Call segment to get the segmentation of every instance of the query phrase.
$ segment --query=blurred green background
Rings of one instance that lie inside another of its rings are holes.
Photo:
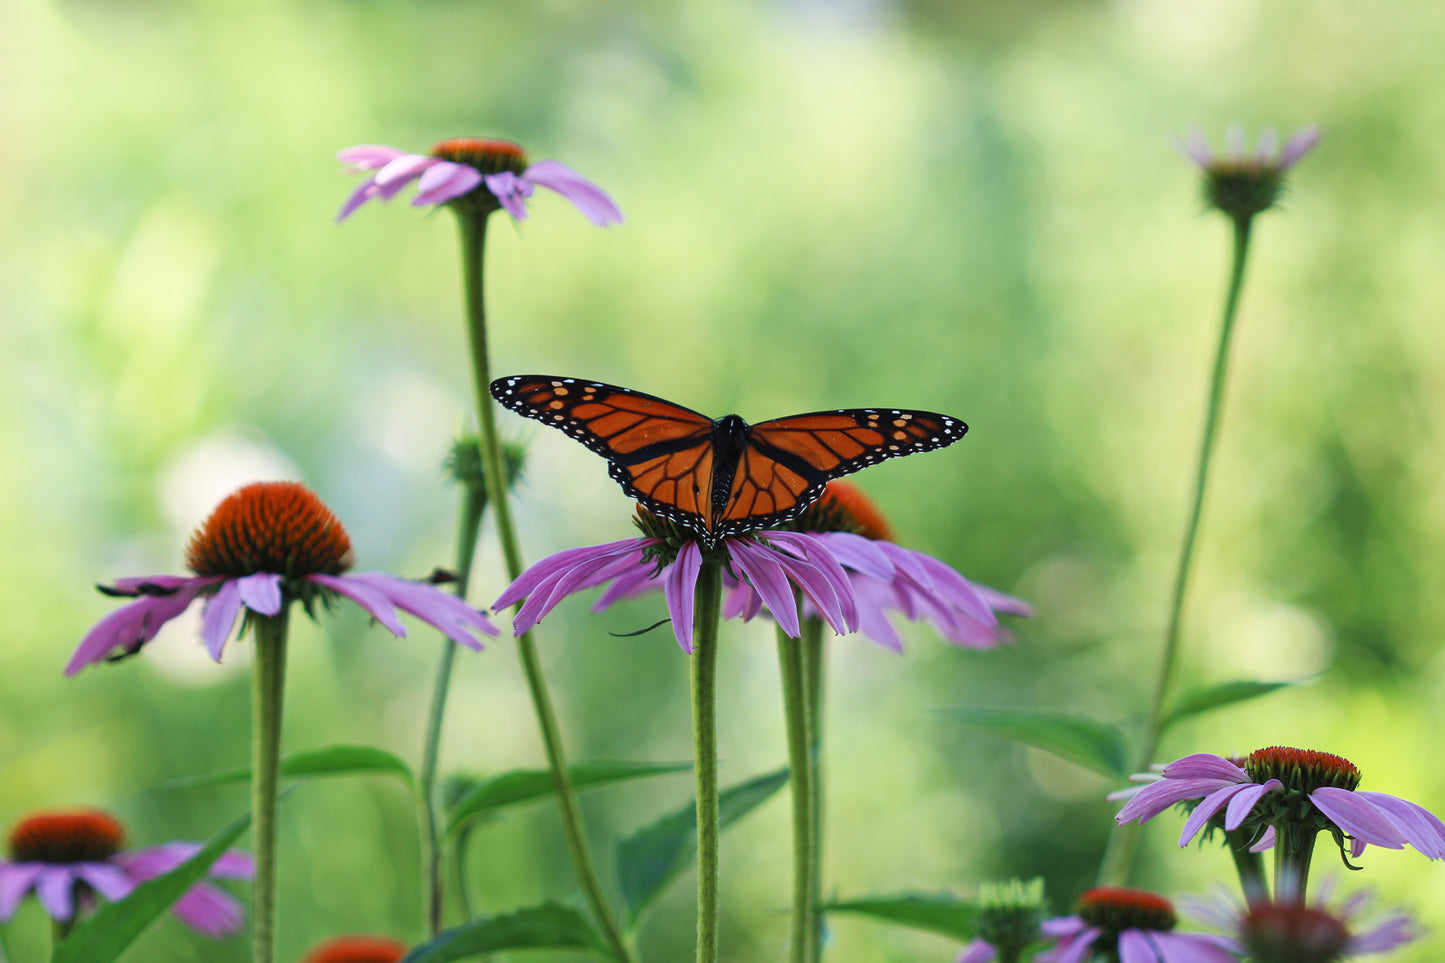
[[[1042,873],[1060,910],[1090,881],[1114,811],[1105,779],[953,725],[934,710],[954,706],[1043,706],[1135,723],[1156,665],[1228,257],[1226,224],[1201,210],[1195,173],[1169,146],[1190,125],[1321,123],[1325,141],[1296,171],[1284,209],[1260,219],[1185,637],[1185,685],[1248,677],[1318,681],[1180,728],[1164,757],[1282,743],[1343,753],[1365,770],[1365,785],[1445,810],[1445,770],[1439,764],[1445,440],[1445,192],[1445,12],[1435,3],[916,0],[472,3],[371,0],[12,0],[0,6],[0,605],[0,821],[42,806],[102,804],[127,820],[135,845],[210,835],[246,807],[245,789],[158,790],[165,779],[243,764],[248,737],[247,643],[216,668],[200,651],[193,612],[133,660],[62,680],[60,666],[89,624],[115,606],[91,586],[124,575],[178,571],[186,536],[229,489],[257,477],[301,477],[349,526],[362,567],[419,575],[450,560],[456,498],[438,468],[449,440],[470,420],[453,223],[395,202],[331,223],[353,182],[332,158],[339,146],[381,142],[420,151],[444,136],[506,136],[573,166],[614,193],[629,221],[604,233],[545,191],[522,226],[495,220],[488,266],[497,373],[552,372],[630,385],[710,412],[759,419],[828,406],[894,405],[945,410],[972,425],[962,445],[860,475],[904,540],[1038,606],[1011,649],[962,652],[916,630],[902,659],[856,637],[832,645],[826,892],[844,897],[918,889],[971,893],[979,878]],[[282,958],[340,931],[419,935],[416,811],[394,782],[352,779],[309,783],[285,803],[282,848]],[[688,759],[687,661],[665,631],[616,639],[663,616],[659,597],[592,618],[575,599],[544,623],[540,641],[574,758]],[[350,610],[296,632],[285,745],[372,742],[416,762],[439,640],[424,630],[397,641]],[[629,536],[628,504],[593,454],[508,414],[506,430],[534,444],[519,511],[526,556]],[[460,659],[443,756],[447,769],[494,773],[543,758],[511,644]],[[788,812],[781,794],[724,838],[724,948],[729,961],[780,959],[786,941]],[[772,634],[765,625],[731,625],[722,644],[721,741],[725,784],[774,768],[785,757]],[[489,909],[576,895],[553,808],[539,804],[479,833],[470,872]],[[684,775],[595,793],[583,804],[609,880],[612,841],[691,797]],[[1350,886],[1370,885],[1445,932],[1445,876],[1416,853],[1370,850]],[[1230,879],[1223,852],[1174,849],[1178,818],[1150,825],[1135,881],[1178,895]],[[838,962],[951,960],[958,947],[938,938],[839,917],[827,957]],[[246,941],[211,944],[168,920],[130,953],[132,961],[240,961]],[[683,879],[643,934],[649,960],[690,956],[694,897]],[[32,900],[5,933],[16,961],[40,958],[47,929]],[[489,535],[482,547],[478,599],[501,590],[499,555]],[[1397,959],[1436,959],[1438,936]]]

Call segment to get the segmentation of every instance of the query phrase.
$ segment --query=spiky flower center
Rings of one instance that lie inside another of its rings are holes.
[[[1275,205],[1283,190],[1283,172],[1277,163],[1250,159],[1230,159],[1215,159],[1207,166],[1204,187],[1205,202],[1236,218],[1249,218]]]
[[[1277,779],[1288,789],[1307,794],[1318,788],[1327,787],[1340,788],[1353,791],[1361,782],[1361,773],[1352,763],[1340,756],[1323,752],[1277,746],[1257,750],[1250,754],[1243,767],[1253,782],[1262,784],[1272,778]]]
[[[1036,878],[1027,882],[1013,879],[1003,882],[985,882],[980,884],[977,905],[976,933],[979,937],[999,949],[1020,950],[1039,939],[1041,923],[1046,915],[1043,879]]]
[[[892,528],[873,502],[855,485],[841,480],[827,483],[822,495],[799,516],[790,527],[802,532],[817,532],[840,531],[854,533],[873,540],[892,540]]]
[[[398,963],[407,953],[406,945],[398,941],[379,937],[347,936],[333,939],[314,948],[303,963]]]
[[[451,162],[465,164],[474,168],[484,175],[496,174],[509,171],[515,174],[522,174],[529,165],[524,151],[518,144],[504,140],[476,138],[456,138],[442,141],[432,147],[431,155]]]
[[[1250,907],[1240,921],[1241,940],[1248,950],[1249,958],[1264,963],[1330,963],[1343,958],[1350,938],[1345,923],[1333,915],[1318,908],[1297,904],[1258,903]]]
[[[1154,893],[1119,887],[1100,887],[1085,891],[1079,898],[1076,911],[1078,916],[1091,925],[1099,927],[1114,936],[1126,929],[1143,929],[1161,931],[1173,930],[1177,923],[1177,917],[1170,901]]]
[[[76,810],[38,813],[25,818],[12,828],[8,840],[11,859],[18,863],[34,862],[60,864],[106,861],[120,851],[125,839],[124,829],[116,819],[101,810]]]
[[[655,562],[658,571],[672,563],[687,542],[697,542],[705,557],[711,557],[726,564],[730,557],[725,546],[727,539],[721,540],[711,547],[703,543],[696,532],[653,513],[638,504],[633,522],[645,538],[657,539],[659,543],[644,549],[644,560]],[[730,538],[748,537],[744,535]]]
[[[337,518],[310,490],[295,482],[259,482],[243,487],[225,499],[192,537],[185,554],[188,567],[199,576],[239,577],[265,572],[291,577],[319,574],[338,575],[350,568],[354,561],[348,535]]]

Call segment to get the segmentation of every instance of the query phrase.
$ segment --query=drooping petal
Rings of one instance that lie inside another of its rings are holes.
[[[985,940],[976,938],[968,944],[956,959],[954,963],[992,963],[996,958],[996,952],[993,946]]]
[[[892,579],[896,568],[887,554],[879,547],[880,543],[856,534],[847,532],[820,533],[817,537],[826,541],[830,550],[842,565],[869,577],[886,582]]]
[[[1367,932],[1353,935],[1346,946],[1346,954],[1385,953],[1419,938],[1420,932],[1412,917],[1401,913],[1384,919]]]
[[[543,582],[556,577],[580,561],[602,555],[624,554],[629,551],[640,551],[657,542],[650,539],[629,538],[609,543],[565,550],[546,557],[528,568],[502,592],[492,606],[493,611],[500,611],[531,595]]]
[[[1135,819],[1143,823],[1183,801],[1201,798],[1233,782],[1210,778],[1163,778],[1139,790],[1121,809],[1115,818],[1119,826]]]
[[[265,616],[273,616],[280,612],[282,606],[281,575],[263,572],[250,575],[236,580],[240,595],[240,600],[251,610]]]
[[[685,652],[692,654],[696,586],[702,562],[701,550],[694,540],[684,543],[673,563],[669,567],[664,585],[665,601],[671,618],[676,639]]]
[[[418,193],[412,202],[413,206],[421,206],[444,203],[471,191],[482,182],[482,174],[468,165],[444,162],[425,170],[418,182]]]
[[[231,579],[224,582],[219,589],[204,605],[202,615],[202,639],[208,653],[215,662],[220,663],[224,649],[242,605],[238,580]]]
[[[1260,853],[1268,850],[1274,847],[1276,840],[1276,832],[1274,826],[1268,826],[1258,841],[1249,847],[1249,852],[1254,853]]]
[[[1278,132],[1273,127],[1267,126],[1262,128],[1258,134],[1255,159],[1261,165],[1275,162],[1275,154],[1279,146]]]
[[[172,842],[156,846],[124,851],[114,856],[114,861],[123,868],[133,881],[140,882],[168,873],[194,856],[202,847],[201,843],[185,842]],[[210,877],[248,879],[254,876],[254,861],[251,855],[241,850],[226,850],[206,872]]]
[[[1199,803],[1187,819],[1179,839],[1179,847],[1183,847],[1198,834],[1213,816],[1231,800],[1234,796],[1251,788],[1252,784],[1227,786],[1208,795]]]
[[[114,902],[127,897],[134,888],[134,882],[118,867],[109,863],[88,862],[73,864],[74,875],[79,879],[89,884],[108,901]]]
[[[46,864],[37,879],[35,887],[37,898],[50,916],[60,922],[66,922],[72,917],[74,908],[73,895],[75,879],[70,866],[63,866]]]
[[[727,544],[730,554],[788,637],[797,638],[801,633],[797,607],[786,572],[781,563],[782,553],[759,546],[746,539],[728,539]]]
[[[366,202],[380,195],[380,190],[373,175],[364,181],[350,194],[335,218],[335,223],[341,223],[349,217]]]
[[[1202,168],[1206,168],[1213,162],[1213,155],[1208,143],[1208,139],[1202,129],[1198,127],[1193,127],[1182,137],[1176,141],[1177,148],[1189,159]]]
[[[1225,829],[1231,832],[1240,826],[1259,800],[1267,793],[1284,788],[1282,782],[1272,778],[1263,784],[1249,785],[1230,799],[1226,810]]]
[[[1236,963],[1237,955],[1244,951],[1237,943],[1229,938],[1212,934],[1150,931],[1150,936],[1159,953],[1159,959],[1165,963]]]
[[[1407,840],[1394,821],[1374,803],[1349,790],[1331,787],[1320,787],[1310,792],[1310,800],[1320,811],[1345,833],[1369,844],[1392,849],[1402,849]]]
[[[642,561],[640,551],[635,561],[635,567],[617,576],[613,582],[599,597],[589,610],[600,614],[618,601],[636,596],[656,587],[655,583],[659,574],[654,563]]]
[[[381,572],[363,572],[338,577],[343,581],[362,584],[387,598],[395,607],[424,621],[454,641],[478,652],[483,647],[475,635],[497,636],[500,632],[481,612],[468,605],[465,600],[429,584],[419,583]]]
[[[342,149],[337,152],[338,160],[347,165],[353,170],[362,171],[378,169],[406,153],[400,149],[384,145],[358,145]]]
[[[997,618],[987,602],[969,581],[955,570],[938,559],[923,553],[913,553],[918,556],[922,567],[930,574],[934,591],[974,619],[986,625],[997,625]]]
[[[394,604],[385,594],[364,583],[346,577],[321,574],[306,575],[307,580],[336,592],[353,601],[397,637],[406,637],[406,629],[399,621]]]
[[[87,665],[104,660],[117,648],[133,653],[153,639],[164,625],[184,612],[194,600],[200,590],[215,580],[203,580],[186,580],[171,596],[144,595],[102,618],[84,637],[65,666],[64,673],[67,677],[73,676]]]
[[[1120,963],[1158,963],[1159,957],[1156,953],[1153,946],[1143,932],[1137,929],[1125,929],[1119,935],[1118,947]]]
[[[1321,137],[1321,129],[1316,125],[1310,125],[1295,132],[1288,140],[1282,152],[1278,163],[1281,170],[1287,170],[1299,161],[1317,145]]]
[[[886,607],[893,597],[892,589],[886,583],[859,575],[851,581],[859,613],[858,631],[867,638],[892,651],[903,653],[902,639],[886,615]]]
[[[519,635],[529,630],[571,593],[598,584],[598,576],[613,570],[618,560],[629,558],[639,540],[633,539],[630,543],[613,543],[609,545],[589,547],[584,552],[572,554],[568,565],[552,568],[546,577],[535,584],[513,620],[514,633]],[[509,589],[502,598],[510,598],[513,594]]]
[[[527,216],[525,201],[534,191],[533,185],[510,171],[504,171],[497,174],[486,175],[485,180],[487,187],[497,198],[502,207],[517,221],[524,220]]]
[[[529,166],[523,175],[526,180],[556,192],[568,200],[593,224],[599,226],[622,222],[624,218],[620,209],[608,194],[595,184],[584,178],[574,170],[555,160],[541,160]]]
[[[22,899],[45,869],[45,863],[0,863],[0,923],[8,923]]]
[[[1196,753],[1167,764],[1162,771],[1166,779],[1185,778],[1210,778],[1239,783],[1250,782],[1249,777],[1245,770],[1224,758],[1208,753]]]
[[[1445,825],[1429,811],[1413,803],[1388,794],[1356,790],[1355,795],[1372,803],[1394,821],[1406,841],[1424,855],[1432,859],[1445,858]]]
[[[439,158],[413,154],[403,154],[390,161],[380,168],[375,176],[375,183],[382,188],[397,188],[414,180],[429,168],[445,162]]]
[[[172,907],[172,911],[179,920],[191,928],[211,938],[220,938],[233,934],[241,928],[242,918],[241,904],[234,898],[213,885],[201,883],[189,889]]]
[[[839,635],[857,630],[858,611],[850,580],[839,561],[832,553],[827,543],[811,533],[772,532],[765,540],[785,546],[801,556],[821,575],[828,590],[827,597],[820,592],[808,592],[823,616]],[[830,599],[837,604],[833,607],[839,618],[829,618],[826,604]]]

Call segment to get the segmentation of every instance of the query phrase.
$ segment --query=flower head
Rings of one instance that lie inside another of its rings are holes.
[[[859,488],[847,482],[831,481],[820,498],[789,526],[816,536],[843,565],[858,602],[860,632],[873,641],[895,651],[902,651],[902,641],[887,615],[895,611],[912,621],[929,621],[946,640],[958,645],[976,649],[992,648],[1011,637],[997,620],[997,613],[1031,616],[1032,608],[1020,600],[970,581],[936,557],[900,546],[891,540],[891,529],[883,515]],[[723,615],[749,619],[758,613],[761,603],[751,585],[740,582],[731,584]]]
[[[1036,878],[1028,882],[1012,879],[1005,882],[986,882],[980,884],[977,901],[976,938],[967,945],[954,963],[991,963],[1000,955],[1013,959],[1018,958],[1023,949],[1040,939],[1041,925],[1047,913],[1042,878]]]
[[[156,636],[161,627],[187,610],[196,599],[204,597],[201,637],[211,657],[219,662],[238,615],[275,617],[292,601],[299,601],[311,614],[318,599],[329,606],[337,596],[348,597],[399,638],[406,634],[397,610],[416,616],[459,643],[480,650],[476,634],[495,635],[497,631],[481,612],[433,586],[377,572],[345,574],[354,562],[349,537],[333,513],[309,490],[295,482],[261,482],[245,486],[226,498],[192,537],[185,556],[194,577],[166,575],[120,579],[104,593],[136,599],[100,620],[84,637],[64,669],[69,677],[91,663],[133,655]]]
[[[388,938],[367,936],[344,936],[329,940],[313,948],[302,963],[399,963],[408,952],[406,944]]]
[[[1057,941],[1054,947],[1036,957],[1037,963],[1083,963],[1097,953],[1105,953],[1109,958],[1141,963],[1235,963],[1236,945],[1228,938],[1201,933],[1175,932],[1177,919],[1173,906],[1167,899],[1150,892],[1113,887],[1099,887],[1081,894],[1074,915],[1045,921],[1042,925],[1043,932]]]
[[[1317,144],[1321,136],[1319,128],[1313,125],[1297,130],[1281,149],[1277,133],[1271,128],[1265,128],[1260,132],[1255,152],[1247,152],[1243,127],[1236,123],[1229,126],[1226,133],[1226,153],[1217,155],[1212,151],[1202,130],[1195,128],[1179,141],[1180,150],[1205,172],[1204,192],[1206,203],[1238,219],[1246,219],[1274,205],[1282,191],[1284,174]]]
[[[125,832],[118,820],[101,810],[40,811],[19,821],[9,834],[9,861],[0,861],[0,922],[9,922],[22,898],[33,890],[46,913],[61,924],[73,919],[77,908],[92,905],[97,895],[112,903],[124,899],[143,881],[169,872],[196,854],[200,844],[175,842],[149,848],[124,851]],[[216,939],[240,929],[241,906],[234,898],[214,886],[201,882],[186,892],[171,910],[188,927]],[[250,879],[254,870],[250,856],[235,850],[223,854],[207,872],[213,878]]]
[[[662,585],[676,640],[684,651],[691,653],[695,590],[705,552],[710,552],[755,589],[760,604],[766,604],[788,635],[798,637],[801,631],[792,589],[795,585],[839,635],[854,630],[860,617],[848,578],[825,542],[816,536],[793,532],[771,531],[723,539],[705,550],[696,534],[638,508],[637,522],[645,536],[555,553],[530,567],[501,594],[493,608],[501,609],[526,599],[514,618],[514,631],[519,635],[531,629],[565,597],[576,592],[611,583],[591,609],[598,613],[617,601]]]
[[[1384,793],[1360,791],[1361,773],[1349,760],[1329,753],[1275,746],[1254,751],[1241,764],[1207,753],[1194,754],[1164,766],[1159,780],[1138,790],[1115,817],[1120,825],[1137,818],[1142,823],[1178,803],[1198,800],[1181,833],[1180,846],[1184,846],[1223,809],[1226,831],[1242,828],[1260,838],[1271,828],[1295,850],[1299,841],[1323,829],[1331,832],[1343,849],[1343,837],[1352,837],[1351,855],[1358,857],[1368,844],[1399,850],[1408,844],[1431,859],[1445,858],[1445,824],[1423,807]]]
[[[1259,900],[1243,906],[1226,896],[1212,901],[1191,901],[1185,908],[1193,915],[1234,935],[1255,963],[1331,963],[1357,956],[1388,952],[1414,940],[1422,934],[1411,915],[1397,910],[1363,929],[1354,922],[1366,910],[1370,901],[1369,893],[1359,893],[1331,909],[1325,886],[1310,902]]]
[[[561,194],[595,225],[604,226],[624,220],[621,211],[606,192],[562,163],[550,159],[529,163],[521,147],[505,140],[462,138],[439,142],[428,155],[410,154],[397,148],[380,145],[360,145],[338,151],[338,158],[354,172],[375,171],[350,196],[336,217],[339,223],[371,199],[388,200],[414,180],[419,188],[412,205],[421,206],[449,203],[472,206],[476,212],[485,215],[502,208],[519,221],[527,217],[525,202],[539,185]]]

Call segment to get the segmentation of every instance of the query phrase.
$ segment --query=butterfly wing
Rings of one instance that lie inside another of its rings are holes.
[[[804,414],[763,422],[752,426],[715,526],[720,534],[731,534],[770,526],[799,514],[822,494],[825,483],[886,459],[944,447],[962,438],[968,429],[962,421],[933,412],[898,409],[847,409]]]
[[[630,389],[577,379],[534,375],[500,378],[489,387],[494,398],[508,409],[563,431],[609,461],[609,473],[628,495],[652,512],[706,534],[708,517],[712,514],[714,454],[712,442],[713,420],[691,409]]]

